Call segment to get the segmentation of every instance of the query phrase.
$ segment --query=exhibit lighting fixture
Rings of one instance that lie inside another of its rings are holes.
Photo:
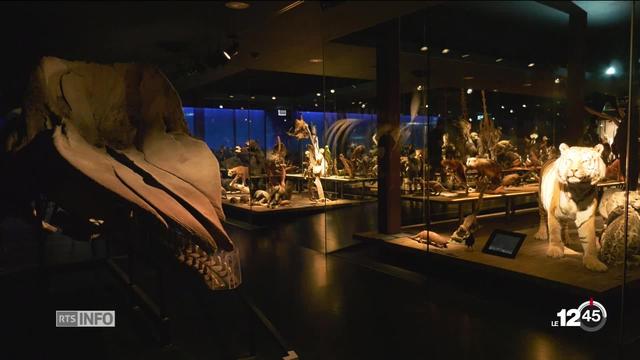
[[[223,109],[223,105],[219,105],[219,108],[222,109]]]
[[[250,98],[251,100],[255,100],[255,96],[251,96]]]
[[[503,58],[498,58],[494,61],[497,63],[504,61],[503,60]]]
[[[474,78],[474,76],[464,76],[463,79],[466,80],[473,80]]]
[[[422,91],[423,87],[422,85],[418,85],[416,89],[418,90],[416,91]]]
[[[319,97],[321,96],[321,93],[317,92],[319,93],[316,93],[316,96]]]
[[[468,88],[466,92],[467,94],[471,94],[473,91],[473,89],[472,88]]]
[[[509,110],[510,113],[514,113],[514,110],[512,109]]]
[[[323,61],[323,59],[319,58],[313,58],[309,59],[309,62],[312,63],[322,63]]]
[[[421,53],[422,52],[424,52],[428,51],[428,46],[424,45],[420,48]]]
[[[605,74],[609,76],[617,74],[616,73],[616,68],[614,66],[610,66],[605,70]]]
[[[272,96],[272,100],[276,100],[276,96]]]
[[[466,58],[470,56],[470,54],[465,54],[461,55],[462,58]]]
[[[313,105],[316,107],[320,106],[316,103]]]
[[[225,6],[230,9],[237,10],[244,10],[250,7],[250,4],[245,2],[235,1],[229,1],[225,3]]]
[[[444,48],[441,52],[442,54],[446,54],[450,52],[450,49],[446,48]]]
[[[362,109],[363,107],[363,110],[366,106],[367,105],[363,103],[361,106]]]
[[[335,89],[330,89],[330,93],[334,94],[335,93]]]
[[[503,105],[499,106],[502,108],[500,109],[505,109],[505,106]]]
[[[560,78],[555,78],[554,82],[555,84],[559,84],[560,82]]]
[[[527,107],[526,104],[522,104],[522,107],[525,108]]]
[[[535,65],[535,63],[531,62],[533,63],[529,63],[527,66],[530,68],[534,67]]]
[[[305,2],[303,1],[295,1],[290,4],[284,7],[277,11],[278,15],[281,15],[303,4]]]
[[[232,99],[234,98],[234,95],[229,95],[229,98]]]
[[[426,103],[425,108],[429,108],[429,105],[427,104]]]
[[[234,55],[235,57],[238,53],[239,43],[235,40],[234,40],[231,45],[227,48],[223,50],[223,54],[229,61]]]

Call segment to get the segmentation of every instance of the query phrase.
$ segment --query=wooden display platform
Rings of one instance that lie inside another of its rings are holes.
[[[222,204],[225,211],[245,213],[256,215],[289,214],[294,213],[299,214],[317,212],[350,206],[354,206],[374,201],[374,199],[355,200],[347,199],[341,199],[322,201],[311,201],[308,195],[304,193],[293,193],[290,205],[273,208],[256,204],[250,205],[246,203],[231,203],[228,199],[223,199]]]
[[[474,210],[479,197],[479,193],[471,191],[468,195],[451,193],[451,196],[439,195],[413,194],[403,195],[400,197],[404,200],[426,202],[426,201],[448,205],[458,205],[458,219],[460,224],[464,219],[463,206],[469,202]],[[509,217],[514,214],[513,203],[515,198],[537,195],[539,190],[539,184],[531,184],[523,186],[509,187],[505,188],[505,193],[497,194],[484,194],[484,200],[499,199],[504,199],[505,203],[505,215]],[[624,182],[616,181],[606,181],[597,184],[601,191],[607,188],[624,186]]]
[[[344,199],[344,184],[362,183],[360,197],[365,197],[363,192],[366,187],[366,182],[378,181],[376,177],[356,177],[352,178],[345,176],[327,176],[325,177],[320,177],[321,181],[326,182],[334,182],[334,193],[336,193],[339,198]],[[296,189],[301,192],[303,188],[300,183],[307,180],[303,174],[287,174],[285,178],[296,181]],[[325,193],[330,190],[325,189]]]
[[[547,241],[538,240],[534,238],[539,219],[538,215],[529,213],[508,219],[502,218],[480,219],[480,229],[476,234],[476,243],[471,251],[465,245],[454,243],[443,249],[434,247],[419,243],[409,237],[422,229],[411,231],[407,228],[405,233],[390,235],[375,233],[363,233],[354,235],[357,239],[378,241],[391,248],[400,249],[419,256],[434,256],[456,267],[466,265],[474,269],[494,270],[504,275],[518,276],[526,279],[551,285],[567,287],[582,292],[586,291],[593,294],[603,294],[619,289],[623,282],[622,267],[610,268],[606,273],[598,273],[587,270],[582,264],[582,254],[569,248],[565,248],[565,257],[560,259],[546,257]],[[498,229],[523,233],[528,235],[515,259],[510,259],[483,253],[482,249],[494,229]],[[431,230],[449,236],[456,228],[455,223],[434,225]],[[627,282],[640,282],[640,269],[636,268],[628,271]]]

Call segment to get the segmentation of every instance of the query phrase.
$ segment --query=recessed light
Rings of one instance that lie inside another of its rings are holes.
[[[352,101],[351,104],[354,105],[355,105],[355,101]]]
[[[423,90],[423,86],[422,85],[418,85],[416,89],[418,90],[416,91],[420,91]]]
[[[526,104],[522,104],[522,107],[525,108],[527,107]]]
[[[605,74],[611,76],[616,74],[616,68],[614,66],[610,66],[605,70]]]
[[[494,61],[497,63],[504,61],[503,60],[503,58],[498,58]]]
[[[495,92],[498,92],[498,89],[494,89],[491,91]]]
[[[554,82],[555,84],[559,84],[560,82],[560,78],[555,78]]]
[[[474,76],[466,76],[462,78],[465,80],[473,80],[474,78]]]
[[[533,63],[529,63],[527,66],[530,68],[534,67],[535,65],[535,63],[531,62]]]
[[[235,1],[229,1],[225,3],[225,6],[230,9],[237,10],[244,10],[250,7],[250,4],[245,2]]]
[[[219,108],[222,109],[223,109],[223,105],[219,105]]]
[[[514,113],[514,110],[512,109],[509,110],[510,113]]]
[[[466,91],[467,94],[471,94],[473,91],[473,89],[472,88],[468,88]]]
[[[524,83],[523,86],[526,87],[530,87],[533,85],[530,83]]]
[[[362,109],[363,107],[363,110],[366,106],[367,105],[363,103],[361,106]]]
[[[330,89],[330,93],[334,94],[335,93],[335,89]]]
[[[446,54],[450,52],[450,49],[446,48],[444,48],[441,52],[442,54]]]
[[[470,56],[470,54],[465,54],[461,55],[462,58],[466,58]]]
[[[427,104],[426,103],[425,108],[429,108],[429,105]]]
[[[500,109],[505,109],[505,106],[503,105],[499,106],[502,108]]]
[[[272,96],[272,100],[276,100],[276,96]]]
[[[425,52],[428,51],[428,46],[425,45],[421,47],[420,50],[421,52]]]
[[[316,103],[313,105],[316,107],[320,106]]]
[[[232,99],[234,98],[234,95],[229,95],[229,98]]]
[[[319,58],[313,58],[309,59],[309,62],[312,63],[322,63],[323,61],[323,59]]]
[[[250,98],[251,100],[255,100],[255,96],[251,96]]]
[[[316,96],[319,97],[321,96],[321,93],[317,92],[319,93],[316,93]]]

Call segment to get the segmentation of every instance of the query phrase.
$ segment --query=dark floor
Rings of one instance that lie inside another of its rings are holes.
[[[243,260],[243,285],[240,293],[208,293],[179,271],[171,270],[166,278],[167,312],[171,317],[172,345],[160,346],[148,335],[154,327],[145,325],[144,317],[131,310],[123,286],[103,267],[90,266],[50,273],[48,285],[42,285],[34,267],[36,248],[29,232],[13,222],[5,226],[5,254],[0,274],[0,325],[0,354],[8,354],[7,359],[94,358],[117,359],[195,359],[240,358],[249,355],[250,339],[254,338],[259,358],[278,358],[281,350],[265,329],[260,327],[244,302],[241,293],[260,309],[279,331],[287,345],[303,359],[618,359],[638,359],[640,347],[632,344],[624,349],[616,345],[619,334],[618,320],[614,319],[600,332],[591,334],[581,330],[551,328],[549,324],[561,307],[573,307],[585,300],[562,296],[555,302],[557,291],[546,292],[489,278],[484,274],[455,275],[453,270],[427,271],[414,264],[404,271],[397,257],[385,254],[374,244],[357,244],[351,237],[352,233],[376,228],[375,203],[361,207],[338,209],[330,212],[282,220],[272,220],[252,231],[228,225],[230,235],[240,247]],[[57,310],[94,309],[116,309],[118,326],[114,329],[57,329],[53,327],[53,312]],[[49,260],[66,261],[85,259],[89,256],[88,245],[66,239],[50,239],[47,251]],[[146,284],[152,279],[146,267],[139,270],[141,281]]]

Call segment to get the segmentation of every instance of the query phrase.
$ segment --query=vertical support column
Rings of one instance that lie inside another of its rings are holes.
[[[637,47],[640,47],[637,30],[640,24],[638,24],[639,17],[637,11],[636,3],[631,3],[633,8],[631,15],[633,19],[631,23],[630,55],[629,70],[630,75],[628,92],[629,100],[628,107],[626,110],[628,114],[627,123],[623,122],[623,126],[628,125],[628,131],[630,135],[625,141],[629,141],[626,153],[628,157],[628,188],[629,192],[638,190],[639,165],[640,117],[640,97],[638,93],[638,88],[640,85],[640,78],[639,74],[640,68],[637,61],[640,51]]]
[[[565,141],[571,145],[577,145],[584,131],[584,120],[586,116],[584,108],[584,91],[585,77],[584,58],[586,41],[587,15],[583,10],[574,10],[569,14],[569,31],[568,58],[567,69],[568,73],[566,94],[567,100],[567,126],[565,134]]]
[[[204,118],[204,108],[200,107],[195,107],[194,110],[194,135],[196,138],[204,140],[205,133]]]
[[[383,24],[378,27],[378,39],[376,51],[377,107],[378,111],[377,120],[378,146],[378,228],[379,232],[389,234],[400,232],[401,223],[400,206],[400,187],[401,183],[400,170],[400,149],[397,143],[400,123],[400,94],[399,37],[399,21],[396,19]]]

